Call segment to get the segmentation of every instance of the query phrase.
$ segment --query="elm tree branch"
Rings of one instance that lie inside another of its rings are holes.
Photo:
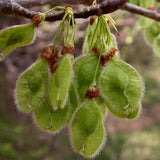
[[[144,16],[157,21],[160,21],[160,14],[156,11],[142,8],[138,6],[127,3],[124,5],[123,5],[121,9],[122,9],[129,12],[140,15]]]
[[[37,6],[40,6],[48,4],[53,5],[72,5],[70,4],[75,5],[81,4],[86,5],[91,5],[93,1],[94,0],[14,0],[14,2],[15,2],[26,8]],[[97,0],[97,2],[98,4],[103,2],[105,0]]]
[[[86,18],[93,15],[99,15],[101,11],[101,13],[105,14],[113,12],[118,9],[121,8],[132,13],[140,15],[153,19],[157,21],[160,21],[160,14],[155,11],[150,10],[139,7],[138,6],[127,3],[123,5],[122,3],[118,8],[113,8],[109,7],[107,1],[105,1],[100,4],[99,4],[95,7],[85,7],[82,9],[81,9],[74,11],[74,17],[77,18]],[[0,0],[0,13],[4,14],[8,14],[21,16],[32,19],[34,15],[39,14],[39,12],[32,11],[27,9],[23,7],[19,4],[13,1],[7,0]],[[58,12],[49,14],[46,19],[48,21],[52,21],[61,20],[64,14],[63,10]],[[76,1],[74,0],[70,0],[70,4],[72,1]],[[83,2],[84,4],[86,0],[82,0]],[[66,1],[68,0],[63,0],[63,2]],[[45,0],[42,1],[47,1],[48,0]],[[17,0],[16,0],[14,1],[19,1]],[[32,1],[34,0],[30,0]],[[78,1],[80,0],[76,0]],[[90,3],[89,1],[88,3]],[[125,0],[124,1],[125,3]]]
[[[93,1],[94,0],[15,0],[13,1],[19,4],[24,7],[29,8],[27,7],[40,6],[47,4],[56,5],[65,5],[63,4],[67,5],[70,4],[74,5],[72,4],[76,5],[74,4],[78,5],[76,4],[91,5]],[[97,0],[97,2],[98,4],[103,2],[104,1],[106,0]],[[160,0],[156,0],[159,2],[160,2]]]
[[[74,17],[77,18],[87,18],[90,16],[94,15],[98,15],[110,13],[114,12],[114,11],[119,9],[125,4],[127,0],[122,0],[120,1],[105,1],[98,5],[94,7],[86,7],[82,9],[80,9],[76,11],[74,11]],[[34,15],[39,14],[38,12],[31,11],[23,7],[17,3],[13,1],[8,0],[6,1],[0,1],[0,13],[7,14],[9,14],[21,16],[32,19]],[[52,13],[47,16],[46,20],[51,21],[61,20],[65,12],[61,11],[57,13]],[[110,2],[113,2],[114,5],[111,5]]]

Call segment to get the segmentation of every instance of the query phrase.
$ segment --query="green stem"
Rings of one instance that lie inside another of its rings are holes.
[[[92,48],[93,43],[96,33],[99,23],[99,18],[96,26],[95,31],[92,38],[89,51],[90,53]]]
[[[113,26],[114,25],[116,24],[112,17],[110,15],[106,15],[107,18]]]
[[[62,9],[62,10],[66,10],[66,8],[65,7],[57,6],[49,10],[44,13],[43,14],[46,19],[46,16],[51,12],[55,10]]]
[[[111,36],[109,27],[107,22],[106,21],[104,16],[100,16],[99,15],[97,24],[92,40],[91,46],[92,48],[92,44],[95,37],[95,35],[97,32],[99,36],[97,40],[97,44],[101,44],[102,43],[102,48],[104,43],[105,44],[110,45],[111,41]],[[94,86],[96,86],[97,85],[96,80],[97,75],[99,66],[100,66],[100,62],[102,54],[102,52],[105,49],[103,48],[102,49],[102,50],[101,52],[100,50],[98,61],[97,64],[97,66],[96,67],[94,76],[93,81],[91,85]],[[103,30],[107,31],[103,34],[100,33],[103,33]],[[107,35],[107,40],[105,40],[105,38]],[[98,24],[100,24],[100,28],[99,26]]]
[[[101,23],[105,26],[103,27],[106,28],[107,40],[106,42],[108,46],[109,44],[110,46],[111,40],[110,30],[107,22],[106,21],[104,16],[101,16],[100,21],[101,19]]]
[[[62,25],[63,25],[66,18],[68,14],[66,13],[63,18],[60,24],[59,25],[55,35],[52,41],[49,46],[53,46],[59,32],[59,30],[60,30]]]
[[[96,68],[94,76],[93,81],[91,85],[94,86],[96,86],[97,85],[96,80],[98,69],[100,65],[100,62],[102,53],[100,51],[99,56]],[[101,24],[100,26],[99,30],[100,28],[99,32],[97,31],[100,35],[101,32],[102,34],[103,32],[103,27]],[[101,43],[101,38],[99,35],[98,43]],[[102,41],[104,39],[103,36],[103,34],[102,35]],[[98,16],[98,18],[99,18],[99,17]],[[98,20],[99,22],[99,19]],[[95,30],[95,32],[96,32],[96,31]]]
[[[97,64],[94,76],[92,84],[90,85],[95,86],[97,85],[96,80],[98,70],[101,58],[101,53],[100,53]]]
[[[63,20],[62,27],[62,28],[59,36],[55,47],[55,49],[58,45],[62,36],[62,35],[64,28],[64,22]]]
[[[115,30],[119,36],[119,33],[117,28],[115,24],[116,24],[112,17],[110,15],[106,15],[106,17],[112,25]]]
[[[65,41],[65,45],[68,39],[69,31],[70,27],[70,23],[71,19],[69,19],[68,22],[67,31]]]
[[[71,38],[74,43],[75,31],[75,27],[74,20],[74,16],[72,14],[72,37]]]

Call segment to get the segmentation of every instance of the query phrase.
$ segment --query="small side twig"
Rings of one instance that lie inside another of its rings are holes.
[[[144,16],[157,21],[160,21],[160,14],[156,11],[142,8],[138,6],[127,3],[123,6],[122,5],[122,9],[129,12],[140,15]]]

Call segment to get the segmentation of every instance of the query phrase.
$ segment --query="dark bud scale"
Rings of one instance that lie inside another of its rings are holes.
[[[90,87],[87,91],[86,96],[85,94],[85,98],[91,99],[94,98],[98,98],[100,93],[99,94],[99,90],[97,86],[93,86],[95,87]]]
[[[90,19],[90,25],[94,25],[93,24],[97,18],[96,16],[92,16]]]
[[[74,47],[72,46],[63,46],[61,53],[62,54],[60,55],[69,54],[73,55],[74,51]]]
[[[55,56],[56,55],[52,53],[52,46],[48,46],[44,48],[41,54],[42,59],[43,58],[46,58],[47,61],[50,69],[51,73],[54,73],[56,70],[58,66],[57,60]]]
[[[40,23],[42,22],[41,15],[38,14],[36,15],[32,18],[32,21],[37,28],[38,28]]]
[[[110,59],[114,57],[117,50],[117,49],[112,47],[109,52],[109,54],[105,54],[101,56],[101,65],[104,66],[105,66],[106,63],[109,62]]]
[[[97,46],[95,46],[92,50],[93,53],[97,55],[97,53],[98,55],[100,51],[99,50]]]

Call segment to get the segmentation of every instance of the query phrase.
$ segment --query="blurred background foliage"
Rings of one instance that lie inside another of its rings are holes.
[[[117,37],[121,58],[135,67],[141,74],[144,80],[146,91],[143,100],[143,109],[138,119],[137,120],[129,121],[122,120],[115,117],[109,113],[105,123],[107,131],[107,141],[103,149],[95,160],[159,160],[160,154],[160,105],[160,58],[156,57],[151,47],[146,42],[143,31],[137,31],[135,25],[136,22],[139,17],[122,11],[117,11],[112,15],[116,22],[120,33],[120,37]],[[6,58],[4,62],[0,62],[0,160],[78,160],[83,160],[83,158],[72,152],[72,150],[69,141],[67,129],[65,129],[59,134],[54,136],[42,131],[35,126],[31,114],[25,114],[17,111],[16,106],[14,103],[14,90],[16,81],[20,73],[24,71],[27,67],[35,61],[42,48],[49,43],[55,32],[58,22],[52,23],[44,22],[37,32],[37,40],[31,46],[19,48],[15,50]],[[76,20],[77,25],[76,38],[76,48],[75,52],[76,56],[80,55],[83,41],[83,34],[86,27],[88,25],[89,19],[85,20]],[[2,29],[8,26],[26,23],[28,20],[19,17],[0,15],[1,20],[0,29]],[[47,6],[42,9],[49,8]],[[38,10],[38,7],[33,9]],[[116,35],[115,31],[112,32]]]

